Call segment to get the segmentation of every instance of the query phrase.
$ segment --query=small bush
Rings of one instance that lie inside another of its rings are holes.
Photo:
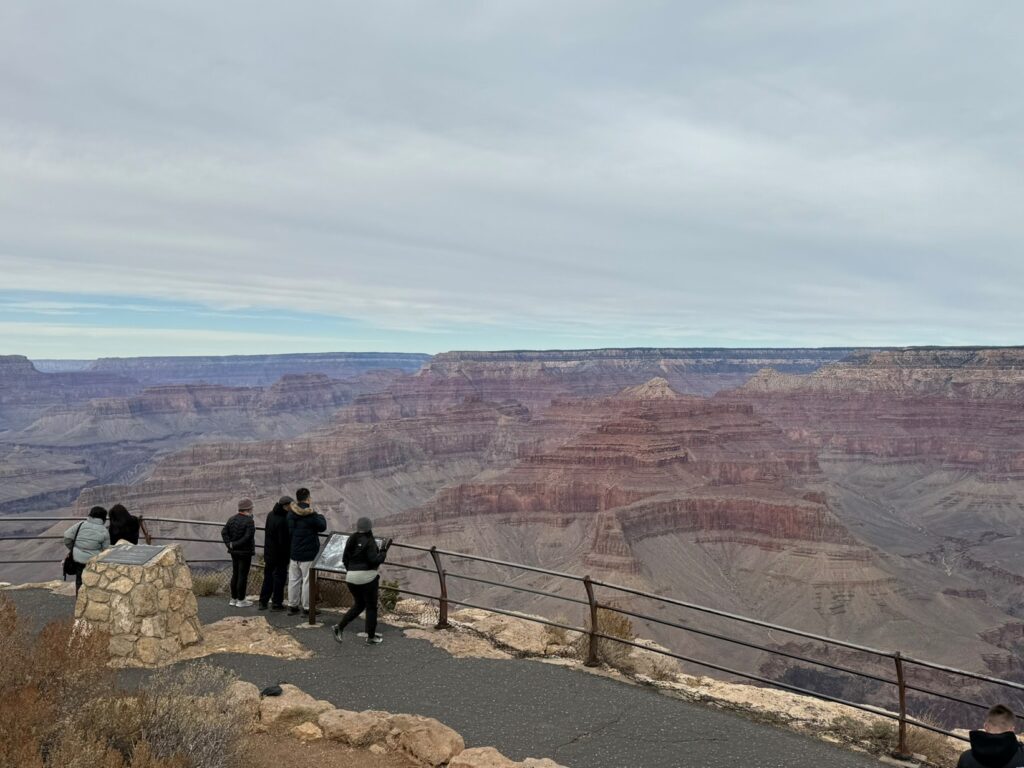
[[[0,692],[0,766],[24,768],[238,768],[239,741],[246,735],[245,714],[231,705],[227,691],[234,678],[230,673],[208,665],[196,665],[183,670],[165,670],[153,676],[145,691],[135,694],[116,690],[114,673],[107,666],[109,637],[101,633],[78,631],[71,620],[50,623],[36,637],[19,619],[12,601],[0,593]]]
[[[632,623],[627,616],[605,607],[599,607],[597,613],[597,632],[608,637],[597,638],[596,645],[596,652],[599,661],[617,669],[625,668],[633,647],[610,638],[618,638],[634,642],[636,635]],[[588,656],[589,639],[588,635],[582,634],[577,643],[577,655],[584,659]]]
[[[207,597],[220,595],[226,593],[227,585],[230,580],[230,574],[225,571],[198,571],[192,573],[193,592],[198,597]]]
[[[400,582],[396,580],[382,580],[380,585],[379,598],[379,603],[380,607],[389,612],[393,612],[400,598]]]

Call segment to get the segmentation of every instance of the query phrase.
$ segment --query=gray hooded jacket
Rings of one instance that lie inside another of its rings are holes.
[[[70,550],[74,541],[73,558],[78,564],[84,564],[104,550],[111,546],[109,533],[103,522],[97,518],[89,517],[83,521],[72,525],[65,533],[63,537],[64,544]],[[75,536],[77,530],[77,540]]]

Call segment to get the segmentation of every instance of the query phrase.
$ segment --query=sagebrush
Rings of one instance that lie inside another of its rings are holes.
[[[0,593],[0,722],[0,766],[27,768],[239,768],[239,745],[246,732],[245,715],[229,703],[228,688],[236,678],[219,668],[201,664],[181,670],[167,670],[154,675],[145,689],[135,693],[117,689],[115,675],[107,665],[109,637],[99,631],[79,631],[71,620],[51,623],[36,635],[19,619],[13,601]]]

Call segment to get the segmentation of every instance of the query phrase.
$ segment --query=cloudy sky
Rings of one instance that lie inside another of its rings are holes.
[[[1024,5],[1012,2],[899,2],[833,3],[557,0],[337,2],[5,0],[0,6],[0,353],[72,358],[106,355],[639,346],[1024,343],[1024,109],[1020,94]]]

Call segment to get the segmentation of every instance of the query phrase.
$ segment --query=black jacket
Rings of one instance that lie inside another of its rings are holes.
[[[264,558],[267,565],[274,565],[287,564],[291,556],[291,535],[288,524],[289,506],[278,503],[268,515],[265,526],[264,549]]]
[[[346,543],[342,558],[346,571],[375,570],[385,561],[387,549],[379,549],[372,532],[356,532],[351,535]]]
[[[958,763],[958,768],[1019,768],[1024,767],[1024,750],[1014,733],[992,734],[979,730],[970,732],[971,749],[963,753]]]
[[[222,529],[222,538],[231,555],[248,556],[255,556],[255,524],[251,515],[236,514],[230,518]]]
[[[319,552],[320,542],[318,534],[325,531],[327,527],[326,519],[320,514],[315,512],[309,504],[295,502],[290,505],[288,517],[288,527],[291,537],[291,547],[290,560],[300,562],[306,562],[313,561]]]
[[[122,525],[118,525],[115,521],[111,520],[109,527],[109,532],[111,540],[111,544],[115,544],[119,541],[127,541],[135,545],[139,544],[140,523],[137,517],[130,515]]]

